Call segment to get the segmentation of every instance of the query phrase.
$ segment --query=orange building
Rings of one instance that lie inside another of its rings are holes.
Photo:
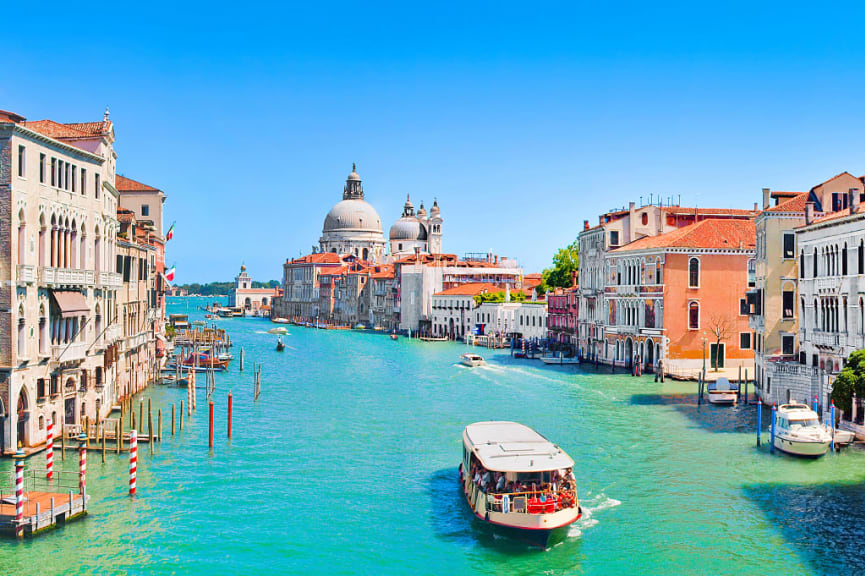
[[[661,359],[666,372],[689,377],[696,376],[705,363],[707,368],[722,367],[753,366],[753,338],[748,325],[748,307],[743,295],[749,283],[749,264],[755,257],[755,226],[752,220],[707,219],[662,235],[642,238],[608,253],[606,260],[606,323],[605,356],[614,360],[616,364],[630,367],[639,360],[646,371],[654,370]]]

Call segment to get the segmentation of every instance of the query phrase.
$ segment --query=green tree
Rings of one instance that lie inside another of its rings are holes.
[[[579,269],[579,244],[577,239],[565,248],[560,248],[553,257],[552,262],[553,266],[542,271],[542,282],[538,287],[537,291],[540,293],[545,293],[549,290],[557,287],[566,288],[572,286],[572,274]]]
[[[854,390],[857,396],[862,397],[865,392],[865,350],[859,350],[850,354],[846,365],[834,380],[833,385],[833,389],[831,397],[837,407],[842,410],[847,414],[852,414],[852,397]]]

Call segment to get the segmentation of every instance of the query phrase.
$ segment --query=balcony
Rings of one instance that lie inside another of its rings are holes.
[[[120,274],[115,272],[99,272],[99,285],[106,288],[118,288],[122,286],[122,278]]]
[[[52,356],[55,361],[62,362],[71,362],[84,360],[86,357],[87,345],[83,342],[73,342],[54,345],[52,347]]]
[[[147,343],[148,339],[148,335],[145,331],[136,335],[128,337],[126,340],[125,350],[131,350],[139,347]]]
[[[50,287],[69,286],[78,286],[82,287],[94,285],[95,273],[91,270],[83,270],[67,268],[39,267],[39,284]]]
[[[810,342],[816,346],[837,347],[845,343],[846,339],[846,335],[844,334],[832,332],[826,332],[814,330],[810,332]]]
[[[821,277],[816,279],[816,290],[819,292],[827,292],[834,293],[838,292],[841,286],[842,277]]]
[[[116,341],[121,338],[121,325],[118,323],[114,323],[106,329],[102,337],[102,343],[106,345],[112,344]]]
[[[36,267],[31,265],[18,265],[17,270],[17,278],[19,283],[26,283],[31,284],[35,282],[37,277]]]

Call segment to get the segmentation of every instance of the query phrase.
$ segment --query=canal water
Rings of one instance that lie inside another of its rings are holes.
[[[181,434],[170,438],[166,413],[187,396],[185,389],[156,387],[146,393],[163,410],[165,439],[151,456],[145,444],[140,450],[137,498],[127,497],[127,458],[110,454],[104,465],[96,452],[89,455],[90,516],[32,541],[0,541],[0,572],[13,574],[50,573],[204,574],[245,573],[326,574],[767,574],[857,574],[865,569],[859,545],[865,535],[865,454],[856,449],[814,461],[802,461],[755,448],[755,408],[697,407],[694,386],[567,367],[546,367],[535,361],[513,359],[505,352],[483,352],[490,365],[472,370],[456,363],[464,345],[390,339],[378,334],[289,327],[285,352],[274,352],[276,337],[265,333],[273,324],[259,319],[218,320],[233,335],[235,356],[243,345],[248,366],[241,374],[236,359],[228,373],[217,375],[215,448],[207,449],[207,407],[200,389],[198,410]],[[481,526],[467,510],[456,481],[464,425],[487,419],[515,420],[528,424],[564,448],[576,461],[575,471],[585,515],[558,544],[544,552]],[[201,318],[196,308],[204,299],[170,299],[169,310]],[[226,394],[234,396],[234,439],[226,440]],[[253,362],[262,362],[262,396],[253,402]],[[72,453],[63,461],[54,459],[65,471],[78,469]],[[27,466],[43,467],[42,457],[28,459]],[[3,472],[12,468],[8,458],[0,463]]]

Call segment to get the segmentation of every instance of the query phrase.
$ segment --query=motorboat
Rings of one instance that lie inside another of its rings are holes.
[[[466,353],[461,356],[460,362],[464,365],[470,367],[475,367],[480,366],[485,364],[485,360],[480,355],[472,353]]]
[[[271,322],[279,324],[287,324],[291,321],[287,320],[289,319],[283,318],[278,317],[276,318],[271,319]]]
[[[284,327],[274,327],[276,328],[272,328],[267,331],[268,334],[277,335],[287,335],[288,333],[288,329]]]
[[[398,340],[398,335],[394,333],[392,334],[390,334],[390,339],[395,341]]]
[[[826,428],[820,424],[817,413],[804,404],[792,403],[782,405],[777,409],[775,425],[774,448],[795,456],[815,458],[823,456],[830,448],[832,441],[831,432],[827,432]]]
[[[732,384],[727,378],[719,377],[716,382],[711,382],[707,384],[708,402],[715,404],[723,404],[727,405],[736,404],[738,399],[738,384]]]
[[[556,534],[564,533],[566,527],[579,519],[582,514],[573,473],[574,461],[560,448],[529,427],[516,422],[498,421],[472,423],[464,429],[462,461],[459,468],[460,481],[468,506],[479,520],[543,548],[549,547]]]
[[[554,355],[549,355],[541,357],[541,359],[545,364],[552,365],[576,365],[580,363],[579,358],[575,356],[571,357],[566,357],[563,353],[559,352],[558,354]]]

